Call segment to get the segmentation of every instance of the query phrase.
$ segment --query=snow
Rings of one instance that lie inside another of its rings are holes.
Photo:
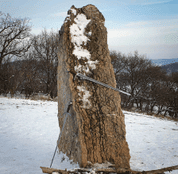
[[[100,61],[97,60],[95,61],[89,61],[85,64],[88,64],[92,69],[96,69],[96,64]]]
[[[128,142],[130,150],[131,160],[130,162],[132,169],[139,170],[152,170],[175,165],[178,165],[178,147],[177,149],[178,141],[178,123],[173,121],[165,120],[154,117],[141,114],[128,112],[124,111],[126,118],[126,138]],[[178,170],[171,173],[178,173]]]
[[[49,167],[56,145],[57,140],[59,135],[59,130],[57,114],[57,102],[44,101],[35,101],[20,99],[16,99],[0,98],[0,173],[3,174],[19,174],[23,173],[32,174],[42,174],[40,166],[44,166]],[[78,165],[72,166],[63,153],[59,155],[59,154],[58,153],[54,162],[54,167],[59,168],[78,167]],[[65,159],[63,163],[60,162],[63,157],[64,155]]]
[[[79,93],[78,93],[81,98],[82,96],[82,99],[79,99],[83,102],[83,106],[81,107],[88,109],[91,107],[90,101],[87,99],[91,96],[89,90],[88,92],[84,86],[77,86],[77,88],[79,91]]]
[[[77,12],[76,10],[72,8],[71,11],[75,16]]]
[[[87,33],[88,36],[91,36],[92,34],[91,30],[90,32]]]
[[[74,48],[73,54],[77,56],[78,59],[85,58],[87,58],[89,60],[91,56],[91,55],[88,50],[85,49],[81,47],[77,47],[76,44]]]
[[[85,46],[88,40],[89,40],[87,36],[84,35],[85,29],[88,24],[91,20],[87,20],[85,15],[83,14],[78,14],[74,20],[76,22],[74,23],[70,26],[70,31],[72,39],[71,40],[74,45],[78,47],[82,47],[80,46],[84,43]]]
[[[86,18],[87,17],[83,14],[78,14],[74,19],[75,24],[74,22],[70,27],[71,41],[73,43],[74,47],[73,53],[77,58],[78,60],[82,59],[86,61],[84,65],[79,64],[74,67],[74,70],[78,73],[84,73],[84,75],[86,75],[85,73],[90,73],[90,69],[96,69],[96,65],[98,62],[98,60],[93,61],[89,59],[91,59],[91,55],[89,51],[83,47],[83,46],[87,44],[88,40],[89,42],[90,40],[85,34],[85,29],[91,20]],[[84,92],[83,98],[81,99],[83,102],[83,106],[81,107],[88,109],[91,107],[90,101],[88,99],[89,95],[89,91],[87,91],[83,86],[79,87],[80,86],[76,87],[79,89],[79,96],[81,96],[81,92]],[[90,31],[86,34],[89,36],[91,36],[92,32]]]
[[[65,23],[71,20],[70,17],[70,15],[67,15],[64,22]]]
[[[85,65],[76,65],[74,68],[77,73],[81,73],[84,72],[89,73],[89,66],[91,69],[95,69],[97,67],[94,65],[98,63],[97,59],[96,61],[91,61],[91,55],[89,51],[87,49],[83,48],[83,45],[86,45],[89,40],[90,42],[90,40],[85,34],[85,29],[88,24],[91,20],[88,20],[84,14],[79,14],[74,18],[75,23],[74,23],[70,26],[71,42],[73,43],[74,47],[73,53],[77,58],[78,60],[81,59],[87,60],[87,62],[85,62]],[[92,32],[91,31],[86,34],[89,36],[91,36]]]
[[[24,173],[31,174],[41,174],[42,172],[39,166],[49,167],[55,148],[59,134],[59,130],[57,114],[57,102],[47,101],[36,101],[21,99],[10,99],[2,97],[0,99],[0,174],[20,174]],[[132,169],[139,170],[150,170],[177,165],[178,165],[178,122],[167,120],[141,114],[123,111],[125,115],[126,131],[126,137],[129,145],[131,158],[130,163]],[[66,169],[64,168],[71,169],[78,168],[78,165],[73,163],[62,153],[57,153],[52,168]],[[169,173],[175,174],[178,173],[178,170]],[[78,87],[82,90],[82,87]]]

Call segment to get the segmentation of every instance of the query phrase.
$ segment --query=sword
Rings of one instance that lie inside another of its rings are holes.
[[[120,90],[117,88],[115,88],[111,86],[106,84],[93,79],[93,78],[88,77],[80,73],[78,73],[75,75],[81,78],[81,79],[90,81],[103,86],[107,88],[109,88],[118,92],[125,94],[129,96],[131,96],[131,94],[124,91]]]

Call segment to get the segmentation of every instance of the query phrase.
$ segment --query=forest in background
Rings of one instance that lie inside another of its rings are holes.
[[[168,73],[160,66],[157,66],[148,59],[141,55],[140,56],[136,50],[134,54],[125,55],[118,52],[113,51],[110,53],[111,61],[115,71],[115,75],[117,84],[117,88],[118,88],[131,94],[131,97],[121,93],[121,102],[122,108],[126,108],[130,109],[134,107],[138,109],[143,112],[160,114],[165,116],[168,115],[174,117],[178,117],[178,72]]]
[[[7,95],[9,92],[12,96],[17,93],[21,93],[25,94],[27,98],[38,93],[41,93],[49,95],[53,98],[57,96],[57,84],[58,46],[59,36],[58,32],[53,32],[55,31],[48,32],[44,29],[39,35],[31,35],[31,27],[28,19],[19,19],[13,18],[8,14],[0,13],[0,94]],[[118,88],[131,94],[131,96],[128,96],[121,93],[122,108],[130,109],[135,108],[143,112],[160,114],[164,115],[168,115],[172,117],[178,117],[178,72],[171,73],[167,74],[167,72],[159,66],[154,65],[150,60],[139,54],[136,50],[134,54],[125,55],[119,52],[111,51],[110,54],[111,58],[111,62],[114,68],[117,85]]]

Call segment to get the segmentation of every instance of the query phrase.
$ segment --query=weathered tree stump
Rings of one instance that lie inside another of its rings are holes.
[[[72,160],[79,163],[80,167],[85,167],[88,165],[88,161],[92,163],[102,163],[106,161],[116,165],[119,168],[130,168],[129,162],[130,158],[129,149],[126,140],[125,122],[123,113],[122,113],[120,104],[121,100],[118,92],[99,85],[92,82],[83,80],[75,76],[76,73],[80,73],[96,80],[102,82],[116,88],[116,82],[113,68],[111,62],[107,41],[107,31],[104,25],[105,19],[99,10],[94,5],[88,5],[81,8],[76,8],[72,6],[68,13],[60,32],[59,54],[58,79],[58,110],[59,124],[61,131],[63,126],[66,111],[70,102],[72,102],[69,112],[72,115],[68,117],[58,145],[59,150],[66,154]]]

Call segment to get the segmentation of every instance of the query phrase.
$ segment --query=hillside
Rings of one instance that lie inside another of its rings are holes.
[[[36,101],[21,99],[10,99],[2,97],[0,99],[0,173],[3,174],[10,173],[17,174],[41,174],[42,172],[39,166],[44,166],[49,167],[54,151],[59,133],[59,130],[57,114],[57,102],[47,101]],[[133,170],[150,170],[177,165],[178,163],[178,150],[177,146],[178,142],[178,123],[174,121],[170,121],[141,114],[128,112],[124,111],[126,127],[126,138],[129,145],[131,158],[130,165]],[[52,167],[56,168],[65,169],[65,168],[70,169],[78,167],[78,165],[73,163],[63,154],[61,153],[56,155],[54,162]],[[174,174],[178,173],[177,170],[170,173]]]
[[[173,72],[178,72],[178,62],[174,62],[176,63],[173,63],[161,66],[163,70],[164,68],[168,74],[171,74]]]
[[[173,58],[171,59],[151,59],[152,63],[154,63],[156,65],[161,66],[173,63],[178,62],[178,58]]]

